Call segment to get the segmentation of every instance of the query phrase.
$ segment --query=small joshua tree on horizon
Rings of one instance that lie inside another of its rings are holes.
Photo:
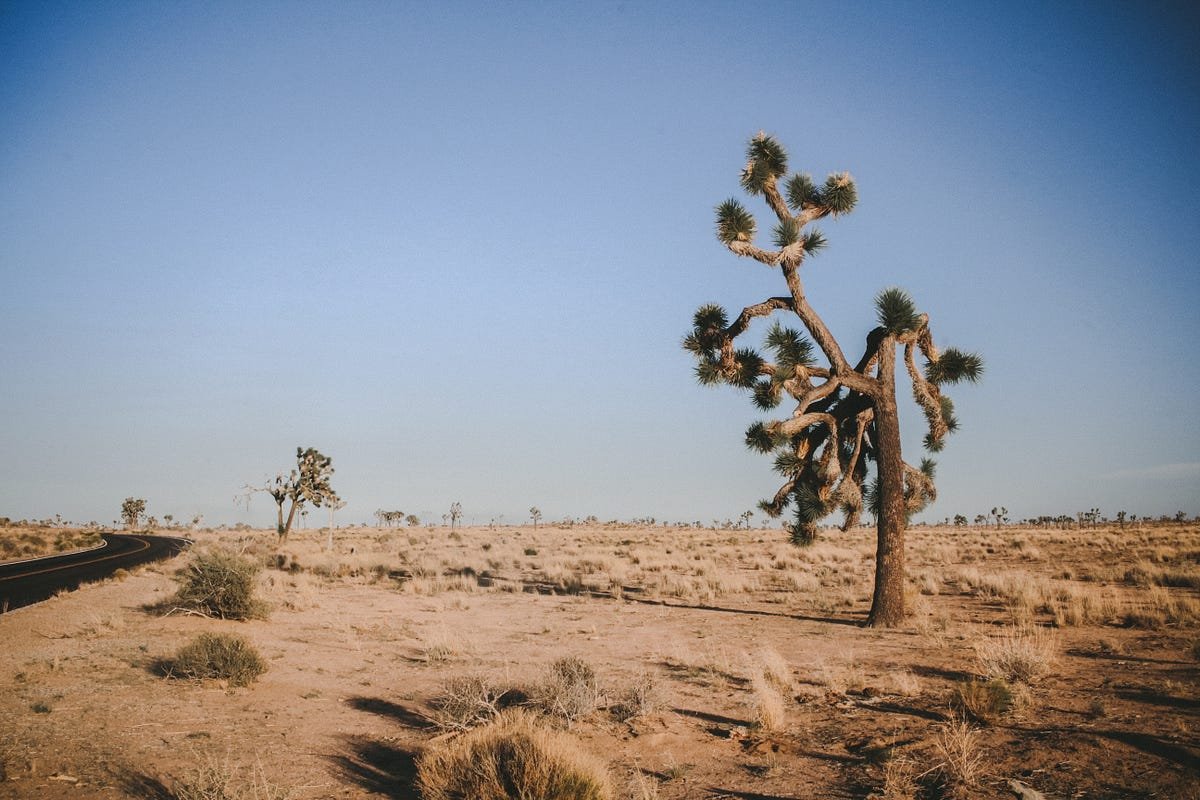
[[[121,508],[121,518],[126,527],[132,530],[137,528],[140,517],[145,512],[147,504],[145,499],[131,497],[127,497],[123,502]]]
[[[534,529],[536,530],[539,522],[542,516],[541,510],[538,507],[534,506],[529,509],[530,516],[533,522]]]
[[[787,153],[775,139],[760,132],[750,142],[740,184],[749,195],[762,196],[779,221],[773,230],[774,250],[763,249],[752,243],[758,228],[754,217],[737,199],[728,199],[716,208],[717,237],[734,255],[750,258],[782,274],[788,292],[745,307],[732,323],[721,305],[706,305],[697,310],[683,346],[697,358],[696,377],[704,385],[728,384],[751,391],[755,405],[765,411],[778,407],[785,399],[796,403],[791,415],[783,419],[754,423],[746,432],[746,445],[771,456],[785,481],[773,498],[760,503],[762,511],[775,518],[791,507],[794,521],[788,525],[793,540],[800,545],[813,541],[820,521],[839,508],[844,512],[843,530],[855,525],[867,505],[877,522],[876,576],[869,625],[892,627],[904,618],[904,535],[909,517],[935,499],[933,460],[924,459],[915,467],[903,461],[896,393],[897,350],[911,380],[914,397],[929,424],[924,446],[932,453],[941,450],[945,436],[957,427],[951,401],[940,392],[943,385],[979,379],[983,366],[980,356],[953,349],[940,350],[934,345],[928,315],[919,312],[910,296],[898,288],[886,288],[874,297],[878,324],[867,336],[860,361],[853,364],[808,300],[799,271],[805,260],[825,247],[824,234],[807,226],[818,219],[849,213],[857,203],[857,189],[849,173],[832,174],[818,187],[808,175],[794,174],[779,186],[787,171]],[[805,333],[774,323],[765,335],[768,358],[751,348],[735,349],[735,340],[747,331],[753,321],[782,311],[799,319]],[[876,479],[867,485],[870,461],[876,462]]]

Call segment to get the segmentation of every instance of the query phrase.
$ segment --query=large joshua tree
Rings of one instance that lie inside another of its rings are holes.
[[[913,396],[929,424],[924,447],[936,453],[957,425],[951,400],[942,394],[942,385],[979,379],[983,366],[980,356],[949,348],[939,351],[933,342],[927,314],[919,313],[911,297],[899,288],[887,288],[874,297],[878,324],[867,336],[863,353],[853,365],[807,298],[800,273],[803,263],[826,245],[825,236],[810,223],[850,212],[857,203],[857,188],[848,173],[832,174],[819,186],[806,174],[787,175],[787,153],[775,139],[762,133],[751,139],[740,185],[752,196],[762,196],[778,220],[773,229],[774,250],[755,246],[756,218],[734,198],[716,208],[717,237],[735,255],[752,259],[782,273],[788,292],[745,307],[732,323],[720,305],[704,305],[694,314],[693,329],[682,343],[697,359],[696,376],[702,384],[728,384],[752,391],[755,406],[765,411],[795,402],[790,417],[751,424],[745,442],[753,450],[774,455],[776,468],[785,480],[772,499],[760,502],[762,511],[776,518],[790,508],[795,519],[788,526],[794,543],[811,543],[820,521],[839,508],[844,513],[843,530],[857,524],[866,504],[877,524],[876,577],[868,625],[890,627],[900,623],[904,615],[904,535],[909,517],[935,499],[934,462],[926,457],[915,467],[903,461],[896,391],[897,358],[912,380]],[[781,313],[799,318],[803,332],[773,322],[766,335],[765,356],[752,348],[735,348],[735,341],[750,328],[752,321]],[[875,463],[875,478],[868,483],[870,461]]]

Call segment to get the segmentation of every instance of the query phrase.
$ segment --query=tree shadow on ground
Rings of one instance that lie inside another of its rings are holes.
[[[937,667],[922,665],[915,665],[910,667],[910,671],[914,674],[921,677],[938,678],[958,683],[971,681],[976,679],[975,675],[968,672],[956,670],[950,670]]]
[[[1127,700],[1176,709],[1195,709],[1200,708],[1200,700],[1175,696],[1161,693],[1146,689],[1138,690],[1118,690],[1114,693],[1119,697]]]
[[[375,697],[356,696],[348,699],[347,704],[354,709],[390,719],[406,727],[421,730],[429,729],[435,727],[434,723],[422,712],[384,699]]]
[[[416,798],[415,780],[416,776],[416,766],[415,753],[386,743],[355,737],[347,737],[345,752],[329,757],[339,776],[365,790],[393,798]]]
[[[1131,662],[1180,666],[1190,668],[1194,666],[1191,662],[1169,659],[1147,657],[1096,650],[1086,650],[1079,648],[1071,648],[1066,650],[1067,655],[1098,660],[1105,660],[1123,662]]]
[[[702,711],[690,709],[672,708],[673,712],[682,716],[716,724],[743,727],[748,727],[751,723],[747,720],[743,720]]]
[[[655,605],[669,608],[693,610],[757,616],[777,617],[796,620],[855,627],[862,627],[866,619],[867,614],[855,612],[860,619],[854,619],[808,615],[756,609],[734,608],[701,604],[694,604],[679,602],[669,602],[659,599],[624,596],[622,600],[648,605]]]
[[[144,800],[179,800],[178,795],[159,779],[140,772],[127,769],[121,769],[116,772],[115,777],[117,784],[126,795]]]
[[[1015,726],[1008,726],[1009,730],[1040,736],[1055,734],[1068,736],[1095,737],[1124,744],[1142,752],[1176,764],[1195,773],[1200,771],[1200,746],[1173,742],[1161,737],[1146,733],[1108,729],[1058,727],[1036,728]]]
[[[930,720],[936,722],[946,721],[948,718],[946,714],[940,712],[892,702],[878,702],[865,707],[871,710],[887,713],[908,715]]]

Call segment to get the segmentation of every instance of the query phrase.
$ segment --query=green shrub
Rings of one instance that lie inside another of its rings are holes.
[[[178,574],[182,584],[174,600],[177,605],[221,618],[240,620],[265,616],[265,605],[254,597],[254,579],[259,570],[258,564],[225,550],[213,549],[197,553],[190,564]]]
[[[545,729],[530,715],[517,711],[507,711],[494,722],[427,750],[418,761],[416,783],[422,800],[592,800],[611,800],[612,793],[605,767],[563,734]]]
[[[162,665],[162,671],[169,677],[196,679],[213,678],[227,680],[231,686],[247,686],[268,669],[266,662],[246,639],[235,634],[223,634],[203,633],[181,649],[174,658]]]

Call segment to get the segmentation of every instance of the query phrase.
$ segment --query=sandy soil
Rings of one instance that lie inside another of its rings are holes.
[[[241,623],[147,609],[175,592],[174,572],[188,556],[0,616],[0,798],[171,798],[199,763],[235,772],[244,783],[257,776],[296,798],[413,797],[414,761],[429,742],[446,738],[433,724],[435,698],[453,675],[484,674],[498,686],[534,687],[554,659],[574,654],[593,666],[606,693],[595,712],[563,730],[608,763],[618,797],[783,799],[947,796],[1012,797],[1012,778],[1055,798],[1200,798],[1200,691],[1197,653],[1198,528],[1081,531],[913,529],[910,540],[913,618],[903,630],[862,629],[870,591],[871,532],[837,534],[799,558],[780,532],[543,526],[494,530],[338,531],[334,552],[324,552],[324,533],[299,533],[282,549],[268,533],[204,533],[198,537],[298,571],[264,570],[259,581],[272,610],[267,618]],[[946,744],[958,686],[981,675],[980,649],[1015,623],[1042,629],[1054,642],[1047,674],[1018,687],[1018,707],[986,724],[973,723],[968,741],[980,773],[973,784],[948,785]],[[234,631],[250,639],[270,663],[268,672],[248,688],[165,679],[154,665],[204,631]],[[786,661],[792,680],[781,725],[756,728],[754,676],[773,651]],[[658,709],[623,723],[604,708],[646,675],[657,685]],[[551,589],[615,591],[616,597],[548,593]],[[920,777],[907,789],[897,772]]]

